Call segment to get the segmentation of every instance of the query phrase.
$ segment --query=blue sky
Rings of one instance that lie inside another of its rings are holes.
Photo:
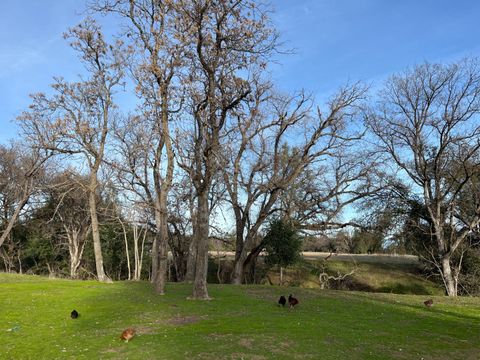
[[[478,22],[480,11],[480,1],[468,0],[272,0],[276,11],[273,18],[287,47],[296,49],[296,54],[278,57],[279,64],[272,67],[272,77],[283,91],[292,91],[304,88],[321,99],[334,91],[338,86],[347,81],[363,80],[376,86],[388,76],[405,68],[425,61],[434,62],[448,62],[467,55],[480,55],[480,29]],[[29,105],[29,93],[47,90],[53,76],[61,76],[72,79],[82,69],[62,36],[62,32],[82,19],[83,0],[19,0],[15,1],[3,1],[0,16],[0,144],[16,136],[15,117]]]

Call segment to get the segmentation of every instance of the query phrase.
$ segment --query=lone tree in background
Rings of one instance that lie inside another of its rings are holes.
[[[283,284],[283,268],[295,263],[301,258],[300,254],[302,242],[291,222],[285,219],[278,219],[271,222],[267,233],[263,240],[263,241],[267,255],[265,257],[265,263],[271,266],[276,265],[280,267],[280,284]]]
[[[480,173],[480,72],[478,59],[465,59],[459,62],[448,65],[430,64],[421,65],[389,79],[383,89],[380,101],[368,117],[370,129],[379,141],[379,149],[396,165],[412,184],[414,192],[419,196],[425,207],[432,222],[431,234],[436,247],[431,249],[429,259],[436,267],[443,280],[446,292],[450,296],[456,296],[459,276],[462,264],[462,256],[456,256],[460,247],[480,223],[480,197],[478,193],[471,193],[472,211],[464,212],[459,205],[463,191],[468,188],[475,188],[471,181]]]

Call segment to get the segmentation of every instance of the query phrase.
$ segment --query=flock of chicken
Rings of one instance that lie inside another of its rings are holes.
[[[288,298],[289,309],[293,309],[296,305],[300,304],[299,303],[298,299],[292,296],[292,294],[290,294]],[[286,305],[287,299],[282,295],[279,300],[278,303],[279,305],[284,307]]]
[[[128,328],[124,330],[120,336],[120,339],[125,340],[123,341],[127,342],[134,337],[136,332],[133,328]],[[288,304],[290,309],[293,309],[295,306],[299,304],[299,300],[290,294],[288,298]],[[278,300],[278,304],[283,307],[285,307],[287,303],[287,299],[286,297],[282,295]],[[75,309],[71,313],[71,318],[73,319],[77,319],[80,315]],[[424,302],[424,306],[431,307],[433,304],[433,299],[429,299]]]

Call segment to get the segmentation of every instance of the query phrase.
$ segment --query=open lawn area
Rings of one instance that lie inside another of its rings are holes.
[[[148,282],[116,282],[112,284],[103,284],[93,281],[52,280],[40,277],[0,274],[0,359],[307,359],[473,359],[480,360],[480,298],[452,298],[433,296],[434,305],[430,308],[423,306],[426,296],[403,295],[259,286],[208,285],[212,301],[198,301],[186,300],[192,290],[189,284],[168,284],[166,296],[156,296]],[[294,310],[277,306],[278,296],[293,293],[301,302]],[[119,339],[122,330],[132,326],[138,333],[128,344]],[[70,319],[70,313],[75,308],[80,314],[78,319]]]

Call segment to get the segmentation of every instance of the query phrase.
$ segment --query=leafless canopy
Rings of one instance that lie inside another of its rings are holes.
[[[461,264],[452,269],[452,258],[459,246],[480,221],[480,205],[478,194],[473,194],[476,209],[467,217],[459,212],[458,201],[462,191],[480,171],[480,75],[479,60],[474,58],[447,65],[425,64],[393,77],[387,82],[376,109],[369,114],[370,128],[379,141],[379,147],[415,186],[415,192],[421,196],[434,225],[434,236],[436,240],[438,257],[430,260],[435,261],[442,276],[448,295],[457,295],[457,282]]]

